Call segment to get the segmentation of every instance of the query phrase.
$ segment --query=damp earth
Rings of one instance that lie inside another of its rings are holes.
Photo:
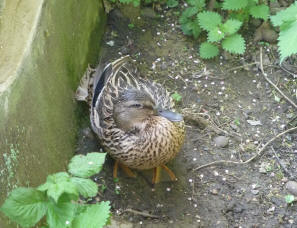
[[[296,102],[297,79],[279,67],[276,45],[255,44],[248,41],[245,55],[235,57],[224,52],[214,60],[204,61],[198,55],[199,40],[194,40],[183,35],[178,23],[178,12],[173,9],[166,9],[157,13],[150,8],[136,9],[124,6],[122,10],[114,9],[109,13],[108,24],[102,46],[100,63],[106,63],[128,53],[135,59],[141,73],[150,79],[159,82],[170,91],[180,95],[181,99],[176,105],[178,111],[184,114],[186,122],[186,136],[184,146],[176,158],[168,164],[179,180],[171,183],[169,177],[163,171],[161,184],[151,185],[152,170],[137,172],[137,178],[130,178],[120,171],[118,179],[114,180],[112,176],[113,160],[108,157],[101,173],[93,178],[99,185],[99,193],[90,203],[103,200],[111,202],[113,219],[111,226],[116,227],[297,227],[297,203],[287,203],[285,198],[289,193],[285,183],[296,180],[297,156],[297,131],[279,137],[269,144],[260,156],[246,164],[223,164],[195,170],[196,168],[211,162],[220,160],[245,161],[255,155],[265,143],[281,132],[296,125],[296,110],[264,79],[259,67],[260,45],[262,49],[264,70],[272,81],[286,94]],[[87,105],[79,104],[81,119],[81,129],[77,147],[77,153],[84,153],[102,150],[98,141],[90,128],[88,109]],[[284,64],[289,68],[296,71],[296,59],[292,58]],[[252,40],[252,34],[246,31],[247,40]]]

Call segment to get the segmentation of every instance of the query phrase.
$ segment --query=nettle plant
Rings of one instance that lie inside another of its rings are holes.
[[[106,154],[93,152],[86,155],[77,155],[72,158],[68,167],[68,172],[60,172],[48,176],[45,183],[36,188],[29,188],[21,187],[13,190],[0,209],[9,218],[23,227],[33,227],[44,217],[46,217],[46,225],[42,227],[59,228],[69,227],[76,228],[95,228],[102,227],[108,223],[110,215],[110,207],[109,202],[101,202],[94,204],[90,204],[78,203],[79,196],[86,198],[95,197],[98,191],[98,187],[96,183],[88,178],[101,171],[105,158]]]
[[[188,6],[182,14],[179,20],[180,21],[182,30],[185,35],[191,35],[195,38],[198,38],[202,31],[206,31],[207,35],[207,40],[201,44],[199,51],[200,57],[207,59],[217,56],[219,53],[220,44],[223,49],[231,53],[238,54],[243,54],[246,48],[244,39],[238,32],[242,25],[249,20],[250,16],[261,19],[267,20],[269,15],[269,7],[265,4],[258,4],[258,0],[224,0],[223,3],[216,3],[214,7],[219,12],[209,11],[205,11],[205,0],[187,0]],[[223,14],[226,9],[226,18],[223,18],[218,12]]]
[[[281,62],[286,58],[292,55],[297,53],[297,2],[296,2],[286,9],[279,12],[275,15],[271,17],[271,21],[274,26],[279,26],[280,30],[280,33],[278,39],[278,44],[280,56],[280,62]]]

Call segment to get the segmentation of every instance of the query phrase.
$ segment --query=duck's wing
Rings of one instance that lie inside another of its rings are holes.
[[[142,89],[137,80],[138,72],[131,59],[128,55],[123,57],[109,64],[101,71],[98,69],[96,74],[94,78],[94,88],[91,111],[91,121],[93,130],[100,136],[102,133],[102,129],[111,128],[115,128],[113,117],[113,109],[114,105],[125,90],[132,88]]]

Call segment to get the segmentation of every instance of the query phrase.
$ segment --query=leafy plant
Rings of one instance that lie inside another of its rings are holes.
[[[23,227],[31,227],[35,225],[45,216],[48,227],[53,228],[68,227],[79,228],[88,227],[92,228],[102,227],[107,223],[110,216],[110,209],[109,202],[102,202],[90,205],[77,203],[80,194],[86,198],[97,196],[98,188],[97,184],[88,178],[101,171],[105,158],[106,153],[90,153],[85,156],[81,155],[77,155],[72,158],[68,167],[69,173],[65,172],[56,173],[48,176],[45,183],[36,188],[26,188],[22,187],[14,189],[4,203],[0,209],[8,217]]]
[[[197,39],[203,30],[207,32],[207,41],[201,43],[199,53],[201,57],[207,59],[215,57],[219,54],[219,46],[221,45],[223,49],[231,53],[238,54],[243,54],[245,50],[245,42],[242,36],[238,32],[244,23],[249,21],[250,16],[261,19],[267,20],[269,16],[269,7],[265,4],[258,4],[258,0],[226,0],[221,4],[216,5],[218,12],[209,11],[205,11],[205,0],[188,0],[189,7],[184,11],[179,19],[183,33],[194,37]],[[227,12],[227,17],[223,19],[221,15],[225,15],[225,9]]]
[[[172,99],[177,102],[180,102],[182,98],[182,96],[177,92],[175,92],[175,93],[171,95]]]
[[[192,36],[197,39],[201,32],[201,30],[200,26],[198,22],[197,13],[201,12],[204,9],[205,5],[205,0],[187,0],[187,2],[189,5],[189,7],[184,11],[179,19],[180,25],[181,23],[181,28],[184,34],[187,35]]]
[[[127,4],[131,4],[132,3],[134,7],[135,7],[139,6],[141,1],[139,0],[119,0],[120,3]]]
[[[173,8],[178,6],[178,1],[176,0],[167,0],[166,4],[167,4],[168,7]]]
[[[295,200],[295,199],[294,195],[289,194],[285,196],[285,200],[287,204],[290,204],[294,202]]]
[[[198,14],[198,18],[200,27],[207,32],[207,41],[201,44],[200,51],[200,56],[205,59],[214,57],[214,56],[218,55],[219,50],[215,43],[222,43],[222,48],[231,53],[239,54],[243,54],[245,50],[245,42],[242,36],[236,32],[241,28],[242,22],[238,20],[234,19],[229,19],[224,23],[222,23],[222,17],[216,12],[205,11]]]
[[[281,62],[286,58],[292,55],[297,53],[297,48],[296,44],[297,40],[297,16],[296,18],[297,12],[297,2],[295,2],[289,7],[279,12],[275,15],[270,17],[272,24],[277,27],[278,25],[280,28],[280,33],[278,39],[278,44],[280,56],[280,62]]]

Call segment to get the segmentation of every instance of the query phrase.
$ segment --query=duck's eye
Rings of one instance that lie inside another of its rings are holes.
[[[143,106],[140,104],[133,104],[129,106],[132,108],[141,108]]]

